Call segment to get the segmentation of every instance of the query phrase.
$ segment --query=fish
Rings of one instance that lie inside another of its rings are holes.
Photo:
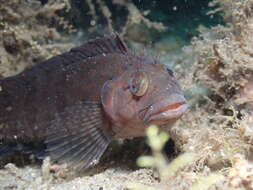
[[[73,48],[67,52],[51,58],[32,67],[26,69],[17,75],[0,79],[0,156],[9,153],[10,148],[20,146],[14,150],[22,151],[22,146],[30,143],[37,144],[45,144],[45,151],[54,162],[61,163],[67,163],[69,167],[84,169],[91,167],[97,163],[113,139],[120,138],[124,139],[145,136],[145,131],[148,126],[154,124],[166,129],[172,126],[186,111],[188,106],[182,90],[172,70],[153,56],[139,55],[130,51],[125,43],[119,35],[114,33],[109,35],[91,40],[78,47]]]

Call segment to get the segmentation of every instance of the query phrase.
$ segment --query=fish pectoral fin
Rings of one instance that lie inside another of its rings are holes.
[[[55,119],[51,123],[47,133],[47,138],[45,142],[47,147],[47,151],[52,160],[60,163],[67,163],[68,166],[77,169],[85,169],[91,166],[96,164],[106,149],[110,142],[111,142],[112,138],[105,129],[105,124],[100,104],[96,102],[82,102],[65,109],[65,111],[59,114],[57,114]]]

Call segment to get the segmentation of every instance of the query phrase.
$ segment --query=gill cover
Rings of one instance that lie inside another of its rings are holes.
[[[114,85],[112,80],[108,81],[106,81],[103,86],[101,90],[101,100],[104,110],[109,117],[113,120],[115,120],[116,116],[115,109],[115,91],[113,87],[114,86],[116,87],[116,85]]]
[[[106,113],[114,123],[119,125],[123,123],[125,122],[123,121],[130,121],[134,115],[135,113],[135,107],[132,100],[132,95],[127,85],[122,78],[118,78],[118,79],[111,80],[106,82],[103,86],[101,90],[101,100],[104,110]]]

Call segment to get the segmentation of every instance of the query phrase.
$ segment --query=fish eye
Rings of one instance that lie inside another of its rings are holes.
[[[138,96],[143,96],[147,91],[149,84],[149,80],[147,74],[145,72],[141,72],[140,71],[133,73],[133,75],[131,76],[130,87],[130,91],[133,95]]]
[[[170,76],[173,77],[174,76],[174,72],[169,68],[167,66],[167,71]]]

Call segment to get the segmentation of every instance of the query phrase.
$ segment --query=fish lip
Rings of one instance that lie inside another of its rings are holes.
[[[181,117],[186,111],[188,107],[189,106],[185,103],[181,105],[175,109],[171,110],[167,110],[163,112],[161,112],[157,114],[151,115],[148,120],[148,122],[157,121],[168,121],[173,119],[177,119]]]
[[[168,98],[155,103],[151,105],[150,105],[143,118],[144,121],[148,123],[155,121],[164,122],[171,120],[180,118],[186,111],[188,107],[188,105],[186,102],[186,100],[183,95],[179,94],[172,94],[172,95],[168,97]]]

